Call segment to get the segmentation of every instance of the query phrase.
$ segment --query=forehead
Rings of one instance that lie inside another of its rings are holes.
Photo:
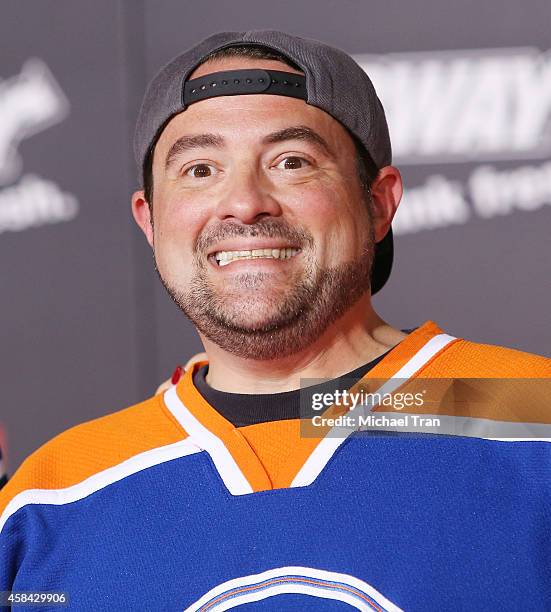
[[[296,74],[303,74],[302,72],[291,67],[282,61],[267,59],[259,59],[243,57],[224,57],[214,60],[210,60],[197,67],[190,75],[190,79],[198,78],[212,73],[227,70],[234,70],[252,68],[259,68],[277,70],[289,72]]]
[[[220,96],[196,102],[170,120],[158,140],[155,150],[156,155],[160,150],[166,150],[179,138],[184,134],[191,134],[220,132],[223,136],[238,138],[260,138],[272,131],[299,124],[312,128],[337,147],[349,148],[354,146],[352,140],[346,129],[336,120],[327,113],[297,98],[267,94],[254,94],[250,95]],[[229,57],[207,62],[194,70],[189,78],[195,78],[220,71],[253,68],[259,68],[291,72],[297,74],[303,74],[280,61],[247,58],[243,57]]]

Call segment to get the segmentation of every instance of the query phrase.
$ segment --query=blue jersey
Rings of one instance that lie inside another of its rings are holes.
[[[0,494],[0,590],[66,592],[71,610],[226,610],[244,606],[248,610],[550,610],[551,604],[551,447],[548,440],[519,438],[488,439],[480,436],[387,431],[351,431],[339,437],[305,438],[298,422],[265,423],[237,429],[207,404],[195,389],[191,370],[176,387],[141,404],[71,429],[42,447],[24,463]],[[412,333],[367,376],[405,378],[447,376],[453,371],[468,377],[474,353],[503,375],[502,366],[488,361],[492,350],[444,335],[431,323]],[[549,373],[549,361],[508,350],[509,358],[541,377]]]

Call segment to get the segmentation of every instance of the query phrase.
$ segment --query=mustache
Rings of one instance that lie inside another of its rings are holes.
[[[287,223],[272,218],[270,219],[262,219],[253,224],[245,224],[228,221],[207,229],[197,238],[194,247],[195,253],[202,253],[206,252],[216,243],[226,239],[239,237],[243,238],[280,238],[298,246],[300,248],[308,247],[313,248],[314,242],[313,236],[303,228],[296,228],[291,226]]]

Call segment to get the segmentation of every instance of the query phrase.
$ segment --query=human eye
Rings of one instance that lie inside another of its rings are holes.
[[[275,167],[281,170],[298,170],[303,169],[312,165],[309,161],[303,157],[297,156],[286,156],[277,163]]]
[[[191,178],[201,179],[208,178],[212,176],[216,173],[216,169],[213,165],[205,163],[197,163],[188,167],[183,170],[183,174]]]

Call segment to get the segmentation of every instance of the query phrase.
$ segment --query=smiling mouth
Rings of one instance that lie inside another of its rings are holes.
[[[220,267],[228,265],[234,261],[243,260],[268,259],[283,260],[290,259],[298,254],[301,249],[290,247],[284,248],[274,248],[247,250],[225,251],[220,251],[216,252],[211,256]]]

